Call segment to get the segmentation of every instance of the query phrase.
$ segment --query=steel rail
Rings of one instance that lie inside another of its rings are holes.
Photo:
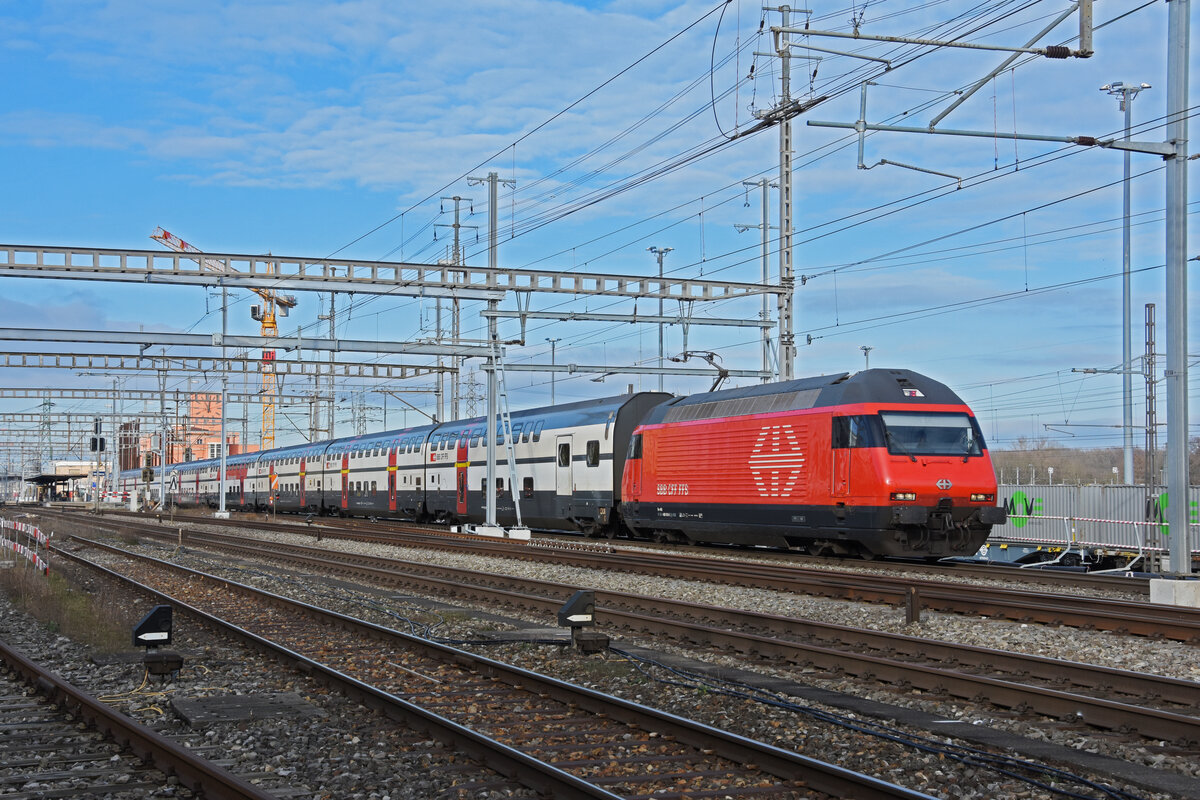
[[[275,800],[276,795],[253,785],[211,762],[201,758],[182,746],[113,709],[28,658],[0,640],[0,659],[5,662],[38,692],[57,704],[76,714],[88,724],[128,749],[140,759],[170,775],[175,775],[184,786],[208,800]]]
[[[505,683],[568,698],[576,706],[641,728],[654,730],[741,765],[750,765],[786,780],[803,781],[807,788],[836,797],[854,797],[866,800],[933,800],[929,795],[664,712],[541,675],[520,668],[221,578],[91,540],[77,539],[82,542],[159,568],[218,584],[343,628],[352,628],[374,638],[390,640],[440,654],[440,658],[492,676]],[[617,798],[612,793],[509,746],[342,673],[143,584],[52,545],[55,554],[73,560],[175,604],[308,670],[335,682],[389,714],[396,711],[428,731],[450,736],[449,744],[466,748],[492,767],[556,798]],[[531,782],[529,770],[537,772]]]

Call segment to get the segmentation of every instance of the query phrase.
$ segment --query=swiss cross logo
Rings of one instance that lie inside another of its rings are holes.
[[[949,480],[944,478],[936,481],[936,486],[943,491],[952,488],[953,483]]]
[[[749,459],[749,468],[759,495],[763,497],[790,497],[797,485],[806,460],[797,433],[790,424],[762,426]]]

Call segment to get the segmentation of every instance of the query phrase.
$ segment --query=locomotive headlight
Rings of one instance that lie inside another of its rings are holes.
[[[916,493],[912,492],[893,492],[890,496],[891,501],[916,501]]]
[[[995,494],[977,493],[972,493],[969,499],[973,502],[994,502],[995,498]]]

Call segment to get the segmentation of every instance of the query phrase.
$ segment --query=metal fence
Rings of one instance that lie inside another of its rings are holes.
[[[1149,493],[1143,485],[1025,485],[1003,484],[999,486],[1000,502],[1007,510],[1007,523],[993,527],[989,543],[1005,542],[1034,545],[1087,547],[1134,552],[1150,551],[1165,554],[1170,550],[1170,534],[1166,511],[1170,500],[1164,488]],[[1188,493],[1190,542],[1192,554],[1200,553],[1200,487],[1193,485]]]

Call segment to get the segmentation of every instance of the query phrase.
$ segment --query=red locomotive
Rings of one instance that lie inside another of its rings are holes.
[[[632,436],[621,489],[620,515],[634,535],[666,541],[722,542],[797,549],[816,554],[936,558],[974,553],[986,540],[992,525],[1005,522],[1004,508],[996,506],[997,480],[978,424],[969,408],[947,386],[908,370],[873,369],[857,373],[809,378],[675,398],[652,409]]]

